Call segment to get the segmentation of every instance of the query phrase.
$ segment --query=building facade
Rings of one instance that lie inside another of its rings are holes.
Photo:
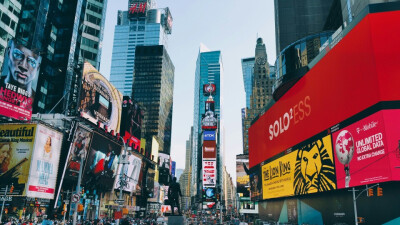
[[[2,66],[4,59],[4,55],[7,44],[9,40],[15,37],[17,26],[19,19],[21,11],[21,0],[8,0],[4,1],[0,1],[0,68],[2,68]]]
[[[221,118],[221,100],[222,86],[221,84],[223,76],[222,56],[220,51],[210,51],[204,46],[201,45],[196,64],[195,79],[194,102],[193,135],[192,142],[192,171],[191,184],[197,185],[197,189],[192,191],[192,195],[197,196],[199,201],[201,199],[202,187],[202,140],[201,136],[202,132],[202,127],[201,125],[202,117],[205,113],[205,105],[209,96],[203,94],[203,89],[204,85],[211,83],[215,85],[216,89],[213,98],[214,102],[214,111],[217,118],[218,124],[220,124]],[[221,185],[222,179],[220,179],[222,174],[221,168],[221,155],[219,150],[222,146],[217,146],[217,166],[219,169],[217,171],[217,183]],[[218,135],[217,145],[220,143],[220,135]]]
[[[118,19],[115,28],[111,66],[110,79],[114,86],[122,92],[126,96],[132,96],[132,88],[136,46],[142,46],[163,45],[166,49],[168,45],[168,35],[171,34],[172,24],[172,17],[168,8],[158,9],[151,9],[150,7],[151,1],[137,1],[139,2],[129,4],[130,10],[126,11],[118,11]],[[144,8],[143,13],[134,11],[131,4],[138,4],[140,9],[140,3]],[[146,7],[142,5],[146,3]]]
[[[164,46],[160,45],[155,46],[139,46],[136,48],[135,59],[135,70],[132,91],[132,97],[143,106],[145,111],[145,115],[143,123],[142,136],[147,140],[152,140],[151,136],[155,136],[160,146],[160,151],[169,155],[170,151],[172,123],[173,97],[174,79],[174,66]],[[148,143],[145,150],[151,152],[152,143]]]

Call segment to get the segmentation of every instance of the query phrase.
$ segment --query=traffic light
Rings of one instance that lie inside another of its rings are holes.
[[[85,192],[84,193],[84,188],[82,188],[81,192],[82,196]]]
[[[377,187],[377,196],[383,196],[383,188]]]
[[[371,188],[369,188],[368,191],[368,197],[370,197],[374,195],[373,193],[373,189]]]
[[[10,193],[13,193],[14,189],[14,188],[13,184],[10,188]]]
[[[362,217],[357,217],[358,221],[358,223],[364,223],[365,221],[366,220]]]
[[[67,207],[65,203],[63,206],[63,212],[66,212],[67,211]]]

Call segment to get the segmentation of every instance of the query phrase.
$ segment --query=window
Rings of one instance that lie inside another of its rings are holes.
[[[1,21],[7,25],[8,27],[10,24],[11,20],[9,16],[7,14],[3,13],[1,19]]]

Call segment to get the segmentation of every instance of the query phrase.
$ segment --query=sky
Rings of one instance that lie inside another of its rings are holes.
[[[221,118],[224,125],[225,147],[225,165],[234,182],[236,178],[236,154],[243,154],[241,118],[241,108],[245,108],[245,96],[241,63],[241,58],[254,57],[257,37],[263,38],[267,51],[269,64],[274,64],[276,57],[275,38],[274,5],[272,0],[156,0],[157,8],[169,7],[173,18],[172,33],[169,38],[167,51],[175,67],[172,131],[171,157],[177,164],[177,168],[185,168],[186,142],[189,138],[190,128],[193,124],[194,78],[197,58],[201,42],[213,51],[221,50],[224,73],[222,83],[222,113]],[[105,29],[104,34],[100,72],[108,78],[110,73],[112,52],[112,46],[118,10],[128,10],[128,0],[108,0]]]

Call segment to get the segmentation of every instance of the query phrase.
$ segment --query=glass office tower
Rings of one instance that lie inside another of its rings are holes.
[[[205,114],[205,103],[209,96],[203,94],[203,85],[210,83],[216,84],[216,92],[213,98],[215,102],[215,111],[218,121],[219,127],[221,127],[221,100],[222,86],[221,82],[223,77],[223,69],[221,51],[211,51],[202,46],[201,45],[196,64],[195,77],[194,104],[193,136],[192,141],[193,141],[192,158],[192,173],[191,182],[193,185],[193,190],[192,194],[198,196],[201,194],[202,182],[202,153],[201,136],[202,132],[201,125],[202,115]],[[221,180],[221,164],[222,164],[220,151],[221,147],[220,144],[217,148],[217,184],[222,184]],[[221,140],[217,140],[217,144],[219,144]],[[220,139],[220,133],[217,138]]]
[[[135,51],[137,46],[143,46],[162,45],[167,49],[168,36],[171,32],[172,26],[172,18],[168,8],[162,9],[150,9],[144,13],[131,15],[130,11],[119,11],[117,24],[115,28],[110,77],[111,83],[125,96],[132,96],[132,91],[133,73],[135,61]]]
[[[145,115],[142,124],[142,136],[147,140],[151,140],[154,135],[159,143],[159,151],[169,155],[171,142],[172,119],[173,101],[174,75],[174,66],[164,46],[160,45],[155,46],[138,46],[136,50],[135,69],[132,91],[133,98],[143,106]],[[152,144],[150,141],[146,143],[146,152],[152,149]]]

